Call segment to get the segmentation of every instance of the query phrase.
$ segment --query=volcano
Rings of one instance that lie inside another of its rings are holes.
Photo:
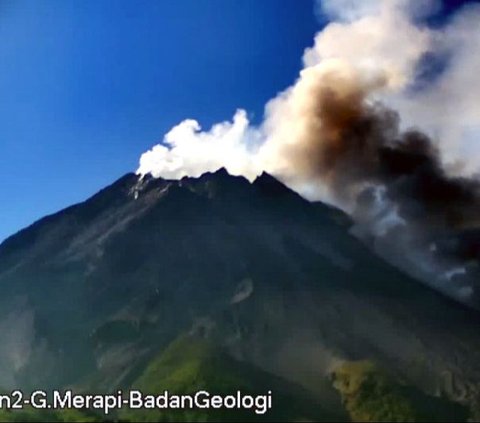
[[[42,219],[0,244],[0,388],[55,389],[71,387],[79,391],[112,392],[139,384],[148,390],[148,379],[161,380],[172,371],[174,358],[198,344],[221,350],[221,369],[218,374],[228,374],[227,368],[245,367],[244,377],[260,378],[263,385],[281,386],[280,391],[299,399],[300,410],[314,410],[305,417],[343,420],[350,417],[332,380],[338,366],[361,360],[375,363],[389,375],[434,400],[444,399],[476,413],[480,391],[480,319],[477,311],[461,305],[399,271],[369,249],[351,234],[352,221],[343,212],[319,202],[307,201],[265,172],[252,183],[221,170],[194,178],[167,180],[128,174],[84,202]],[[155,378],[145,373],[163,368]]]

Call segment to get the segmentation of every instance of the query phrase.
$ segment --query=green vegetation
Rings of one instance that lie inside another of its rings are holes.
[[[200,409],[182,410],[124,410],[120,415],[121,420],[144,421],[296,421],[302,420],[327,421],[333,417],[326,415],[319,405],[300,388],[286,382],[251,365],[235,360],[209,342],[202,339],[185,336],[173,342],[165,351],[152,361],[142,374],[134,383],[132,387],[145,393],[160,394],[166,390],[176,395],[191,394],[201,390],[207,391],[214,395],[230,395],[240,391],[245,394],[264,395],[271,390],[273,394],[272,409],[260,416],[252,410],[225,409],[205,410]]]
[[[267,395],[268,391],[272,391],[272,408],[264,414],[256,414],[252,408],[230,409],[225,408],[209,409],[190,408],[184,409],[124,409],[102,417],[98,412],[69,410],[36,410],[31,407],[13,411],[0,410],[0,421],[12,422],[17,421],[33,422],[44,421],[57,422],[131,421],[242,421],[333,421],[335,417],[325,412],[314,398],[303,389],[250,364],[238,361],[210,342],[201,338],[184,335],[175,341],[157,356],[152,359],[137,379],[132,384],[131,389],[140,391],[145,395],[158,395],[168,391],[173,395],[183,395],[194,394],[199,391],[206,391],[212,395],[236,395],[239,390],[244,395]]]
[[[407,386],[396,381],[369,361],[358,361],[356,362],[347,362],[336,369],[333,375],[335,388],[340,392],[345,406],[353,421],[371,422],[380,421],[396,422],[437,421],[451,422],[458,421],[466,421],[468,417],[467,409],[446,399],[429,396],[413,387]]]
[[[0,421],[12,422],[16,421],[35,422],[43,421],[60,422],[92,422],[104,420],[115,421],[204,422],[223,421],[334,421],[340,418],[326,412],[317,401],[301,388],[252,365],[235,359],[209,341],[198,337],[182,336],[151,360],[131,386],[132,390],[139,390],[145,395],[162,395],[166,390],[172,395],[187,395],[206,390],[212,395],[235,395],[239,390],[245,395],[265,395],[272,390],[272,408],[264,414],[256,414],[253,409],[201,409],[197,408],[173,409],[152,408],[130,409],[124,408],[117,413],[102,417],[89,411],[64,410],[60,411],[38,410],[28,407],[20,411],[0,410]],[[465,407],[442,398],[429,396],[415,388],[398,382],[369,361],[346,362],[337,368],[333,374],[333,384],[340,394],[352,421],[372,422],[381,421],[397,422],[402,421],[416,422],[439,421],[450,422],[467,421],[468,413]]]

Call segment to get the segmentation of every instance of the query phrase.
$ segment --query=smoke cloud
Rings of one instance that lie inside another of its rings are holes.
[[[232,122],[223,122],[204,132],[195,120],[187,120],[172,129],[160,144],[142,155],[138,173],[167,178],[194,176],[223,167],[233,174],[241,174],[252,180],[263,171],[269,172],[309,199],[321,199],[335,204],[350,213],[357,221],[356,234],[364,238],[374,238],[373,244],[391,261],[457,297],[471,295],[473,287],[465,287],[469,264],[452,258],[440,260],[436,240],[455,238],[458,230],[474,226],[480,211],[480,185],[474,174],[480,164],[476,140],[480,134],[480,87],[475,80],[480,70],[480,7],[472,5],[460,11],[443,27],[434,29],[420,23],[419,17],[435,11],[440,5],[434,1],[392,0],[376,1],[324,0],[320,5],[322,14],[330,17],[331,22],[316,35],[313,46],[306,49],[303,57],[304,67],[295,83],[266,104],[264,122],[258,127],[251,127],[244,111],[237,111]]]
[[[224,167],[233,175],[242,175],[253,181],[260,174],[262,170],[256,167],[255,150],[255,144],[258,137],[258,131],[250,127],[246,112],[238,109],[231,122],[226,121],[215,125],[208,131],[204,132],[196,120],[189,119],[182,122],[170,130],[165,136],[162,144],[158,144],[141,156],[140,163],[137,173],[144,175],[150,173],[155,177],[162,177],[168,179],[180,179],[185,176],[197,177],[204,173]]]
[[[289,101],[302,107],[280,123],[280,133],[297,134],[293,143],[281,143],[279,149],[274,137],[275,156],[288,158],[288,167],[282,174],[295,179],[298,174],[309,181],[318,181],[318,185],[326,185],[337,203],[343,204],[348,210],[355,207],[363,191],[372,185],[386,187],[384,194],[388,200],[398,205],[400,215],[410,222],[419,219],[429,220],[429,225],[437,224],[441,227],[460,225],[475,218],[480,210],[478,204],[479,184],[475,180],[447,175],[441,164],[439,152],[429,136],[417,130],[400,131],[400,118],[398,113],[378,102],[368,102],[369,93],[384,86],[387,82],[385,76],[363,81],[362,75],[342,62],[329,62],[329,66],[320,66],[306,70],[291,94]],[[287,131],[282,125],[302,127]],[[267,157],[272,155],[269,150]]]

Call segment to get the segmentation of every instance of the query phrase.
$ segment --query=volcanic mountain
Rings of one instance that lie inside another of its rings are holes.
[[[338,392],[332,385],[332,376],[341,364],[359,360],[371,361],[399,380],[432,397],[443,397],[476,410],[480,387],[480,318],[477,311],[463,306],[398,271],[375,254],[350,233],[351,221],[343,212],[321,203],[307,201],[265,172],[252,183],[242,177],[230,176],[224,169],[195,178],[167,180],[128,174],[86,201],[42,219],[0,244],[0,388],[66,388],[102,392],[127,388],[149,378],[146,373],[173,342],[179,350],[186,349],[185,335],[221,349],[224,367],[249,366],[245,374],[259,372],[264,380],[302,397],[319,401],[326,419],[346,417]]]

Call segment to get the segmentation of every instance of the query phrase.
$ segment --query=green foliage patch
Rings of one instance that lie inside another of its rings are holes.
[[[384,421],[391,422],[451,422],[466,421],[468,417],[468,410],[459,404],[453,403],[444,398],[429,396],[417,389],[398,382],[371,362],[367,361],[356,361],[354,362],[347,362],[337,368],[333,374],[334,386],[340,393],[345,406],[353,421],[370,422]]]

